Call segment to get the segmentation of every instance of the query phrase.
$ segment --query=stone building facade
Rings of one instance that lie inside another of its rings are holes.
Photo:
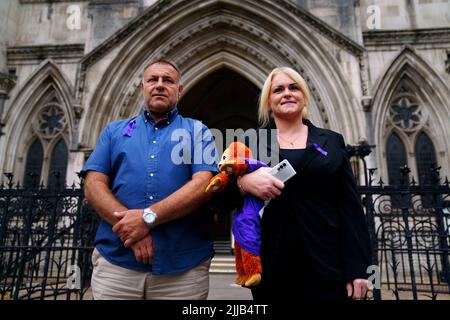
[[[450,3],[446,0],[296,0],[78,0],[8,0],[0,2],[0,174],[11,172],[22,184],[33,178],[25,172],[35,172],[34,178],[48,185],[56,181],[69,183],[78,182],[77,173],[94,147],[103,127],[112,120],[130,117],[139,112],[143,102],[139,89],[143,68],[154,57],[167,57],[176,62],[182,71],[185,94],[179,105],[182,114],[200,119],[213,129],[256,127],[256,108],[259,89],[272,68],[283,65],[292,66],[302,74],[308,83],[313,98],[311,110],[313,123],[342,133],[348,144],[356,145],[364,140],[375,147],[368,159],[368,168],[378,168],[376,175],[386,181],[398,179],[394,169],[407,163],[415,180],[424,181],[431,163],[442,168],[440,174],[450,176]],[[56,171],[63,173],[58,177],[51,174]]]

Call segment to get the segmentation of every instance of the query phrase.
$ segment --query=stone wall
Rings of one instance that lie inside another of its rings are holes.
[[[371,13],[367,13],[367,8],[375,3],[377,8],[379,8],[381,24],[380,27],[383,30],[394,30],[417,29],[450,27],[450,2],[446,0],[380,0],[376,1],[370,0],[360,0],[361,6],[361,16],[363,21],[362,26],[364,31],[370,30],[366,22]]]
[[[8,73],[7,66],[7,53],[6,55],[7,47],[15,44],[16,33],[19,26],[18,13],[19,8],[19,4],[17,0],[8,0],[4,1],[0,1],[0,72],[4,73]]]
[[[84,44],[86,40],[88,24],[87,21],[87,1],[70,1],[54,2],[32,1],[21,1],[19,12],[19,20],[16,22],[18,27],[16,40],[14,46],[40,45],[49,44],[55,45],[78,44]],[[77,20],[79,20],[79,24],[71,24],[72,17]]]
[[[99,0],[89,1],[88,11],[89,23],[89,29],[88,38],[86,42],[86,51],[88,52],[97,46],[138,15],[141,3],[137,0],[111,0],[105,1]]]
[[[370,167],[381,167],[386,163],[382,156],[381,128],[383,100],[374,106],[373,99],[380,96],[379,86],[392,78],[392,66],[408,48],[404,60],[409,68],[420,66],[423,70],[421,81],[429,86],[430,106],[442,114],[450,114],[448,103],[438,101],[450,101],[448,84],[450,80],[450,2],[442,0],[283,0],[226,1],[136,0],[2,0],[0,6],[0,130],[6,134],[0,137],[0,175],[7,170],[16,172],[20,176],[26,151],[21,139],[12,137],[8,131],[14,130],[14,119],[21,119],[20,114],[35,107],[27,104],[30,88],[40,88],[38,81],[53,83],[58,93],[68,97],[62,104],[68,111],[70,130],[65,137],[72,151],[69,156],[68,181],[72,182],[72,172],[78,171],[94,143],[102,125],[113,118],[124,117],[137,108],[139,75],[143,62],[154,52],[174,57],[182,67],[188,88],[220,66],[242,71],[242,75],[258,86],[272,67],[280,64],[303,68],[313,92],[315,108],[311,113],[319,125],[342,131],[350,144],[362,139],[380,146],[368,160]],[[443,172],[449,173],[450,133],[440,130],[435,141],[444,141],[437,149],[439,161],[443,164]],[[379,25],[374,29],[370,23],[379,11]],[[122,72],[108,77],[111,69]],[[289,25],[282,20],[287,16],[291,20]],[[74,23],[74,15],[79,16],[79,23]],[[294,1],[300,8],[293,7]]]

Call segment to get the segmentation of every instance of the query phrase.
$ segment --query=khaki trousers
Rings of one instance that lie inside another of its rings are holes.
[[[145,300],[156,299],[179,300],[183,299],[190,300],[198,300],[207,298],[209,290],[209,268],[211,260],[207,260],[198,266],[185,272],[168,275],[152,275],[151,273],[132,270],[120,267],[110,263],[95,249],[92,255],[93,271],[91,282],[91,286],[93,294],[95,300]]]

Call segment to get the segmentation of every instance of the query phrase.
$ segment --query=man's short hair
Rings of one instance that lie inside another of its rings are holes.
[[[181,73],[179,69],[176,64],[172,61],[168,59],[164,58],[160,58],[152,60],[144,67],[143,74],[144,75],[146,70],[152,65],[160,63],[161,64],[167,64],[173,67],[177,72],[179,76],[180,79],[181,77]]]

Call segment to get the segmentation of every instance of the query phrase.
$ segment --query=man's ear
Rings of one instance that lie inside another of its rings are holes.
[[[144,92],[143,83],[143,79],[140,83],[140,88],[141,92]]]
[[[180,84],[178,88],[178,97],[179,99],[184,90],[184,86]]]

